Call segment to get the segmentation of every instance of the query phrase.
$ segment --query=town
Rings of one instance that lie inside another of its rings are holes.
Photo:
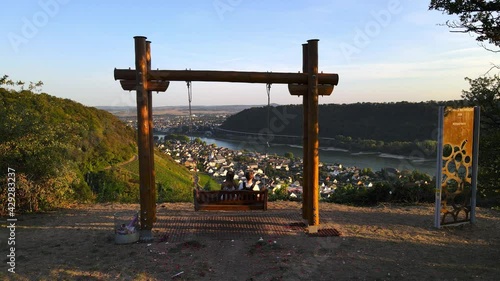
[[[228,171],[233,171],[235,175],[235,181],[245,181],[245,172],[251,170],[253,171],[260,188],[266,188],[275,199],[301,200],[303,188],[301,183],[303,170],[302,155],[294,155],[290,152],[280,155],[264,153],[247,150],[234,150],[224,147],[218,147],[214,144],[208,144],[202,141],[199,137],[206,136],[212,137],[223,122],[227,118],[227,114],[192,114],[191,119],[186,115],[162,115],[154,116],[155,140],[157,148],[163,153],[169,155],[176,162],[184,166],[193,173],[204,173],[211,176],[213,180],[220,184],[224,181]],[[385,183],[390,182],[392,187],[396,181],[407,188],[417,188],[430,185],[432,180],[427,174],[405,170],[401,171],[392,167],[386,167],[378,171],[373,171],[369,168],[353,166],[349,167],[344,166],[340,163],[319,163],[319,188],[321,200],[328,200],[338,190],[346,191],[351,190],[369,189],[377,185],[381,186]],[[121,117],[122,121],[135,128],[137,125],[135,117]],[[390,196],[391,190],[386,189],[386,196]],[[208,185],[199,187],[209,189]]]

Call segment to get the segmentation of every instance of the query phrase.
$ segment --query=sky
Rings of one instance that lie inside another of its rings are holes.
[[[319,39],[319,71],[339,74],[339,83],[330,97],[320,97],[320,103],[337,103],[419,101],[460,99],[462,90],[470,88],[464,77],[476,78],[484,74],[496,60],[494,53],[486,51],[471,35],[451,32],[443,23],[454,18],[437,11],[428,11],[428,0],[354,0],[350,1],[326,0],[307,1],[289,0],[213,0],[157,1],[49,0],[29,1],[7,0],[2,2],[0,49],[0,75],[9,75],[12,80],[44,81],[43,91],[58,97],[71,99],[89,106],[136,106],[135,92],[123,91],[113,75],[114,68],[135,68],[133,36],[146,36],[151,42],[152,68],[168,70],[212,70],[298,72],[302,70],[302,44],[311,39]],[[193,106],[216,105],[263,105],[267,103],[266,84],[193,82]],[[153,94],[153,106],[175,106],[188,104],[186,83],[173,81],[166,92]],[[299,104],[303,99],[289,94],[286,84],[274,84],[271,89],[271,102],[279,104]]]

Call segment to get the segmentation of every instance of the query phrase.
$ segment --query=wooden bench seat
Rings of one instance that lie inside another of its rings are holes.
[[[195,189],[193,191],[195,211],[204,210],[239,210],[267,210],[268,190],[260,191],[203,191]]]

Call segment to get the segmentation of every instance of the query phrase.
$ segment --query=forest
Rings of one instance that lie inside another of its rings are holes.
[[[407,102],[385,103],[324,104],[319,106],[319,128],[320,146],[330,146],[347,149],[354,151],[374,151],[401,154],[408,154],[417,149],[425,152],[426,156],[434,156],[436,147],[436,134],[438,115],[438,109],[439,105],[458,106],[464,103],[460,101],[437,102],[430,101],[428,102],[413,103]],[[276,142],[286,142],[293,141],[300,144],[303,128],[302,105],[286,105],[268,108],[267,106],[248,109],[231,116],[220,127],[225,130],[265,134],[267,139]],[[280,138],[279,135],[293,135],[300,136],[294,139]],[[269,126],[267,115],[269,109]]]

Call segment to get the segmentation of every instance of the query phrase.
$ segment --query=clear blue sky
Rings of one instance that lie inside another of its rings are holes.
[[[320,97],[320,103],[339,103],[442,100],[459,99],[462,89],[469,88],[463,77],[477,77],[485,73],[496,58],[494,54],[485,50],[468,34],[450,33],[447,27],[438,25],[451,18],[436,11],[427,11],[428,1],[395,0],[313,1],[283,0],[132,1],[74,0],[51,0],[29,1],[8,0],[2,2],[0,57],[0,75],[6,74],[15,80],[34,81],[43,80],[43,91],[59,97],[72,99],[87,105],[135,105],[135,94],[123,91],[113,77],[113,68],[134,68],[133,36],[142,35],[152,41],[152,67],[163,69],[225,70],[295,72],[301,70],[302,43],[314,38],[319,39],[319,71],[340,74],[340,81],[331,97]],[[247,104],[251,105],[268,103],[264,84],[207,83],[193,82],[193,105]],[[172,82],[166,93],[154,94],[154,106],[173,105],[188,105],[185,82]],[[290,96],[285,85],[272,85],[272,102],[282,104],[300,104],[301,99]]]

